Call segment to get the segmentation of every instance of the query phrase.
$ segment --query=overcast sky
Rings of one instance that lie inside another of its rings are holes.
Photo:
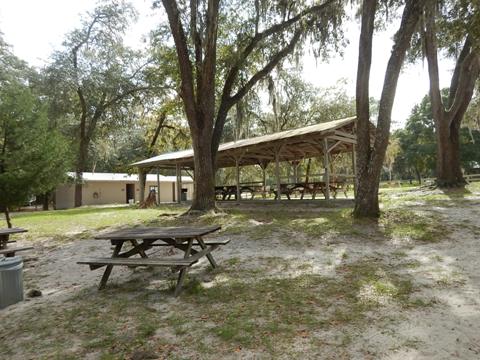
[[[15,54],[35,66],[41,66],[46,63],[52,51],[60,46],[65,34],[79,25],[79,14],[95,7],[95,0],[1,0],[0,5],[0,30],[4,35],[4,40],[12,46]],[[304,60],[304,78],[317,86],[328,87],[333,85],[342,78],[347,80],[347,92],[354,97],[360,25],[352,22],[348,27],[345,34],[349,42],[343,57],[333,56],[328,63],[320,63],[308,55]],[[397,128],[402,126],[414,105],[419,102],[428,91],[428,77],[426,64],[420,63],[412,65],[406,65],[400,77],[393,112],[393,127]],[[392,21],[391,26],[384,32],[376,34],[374,39],[370,91],[372,96],[379,99],[386,67],[390,52],[393,34],[398,25],[398,21]],[[132,0],[140,14],[139,20],[128,33],[125,41],[132,46],[141,46],[141,38],[158,23],[159,13],[150,9],[151,0]],[[449,61],[441,61],[441,86],[448,86],[453,64]]]

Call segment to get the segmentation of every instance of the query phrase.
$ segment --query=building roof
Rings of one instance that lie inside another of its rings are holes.
[[[138,182],[138,174],[114,173],[100,173],[84,172],[82,175],[83,180],[92,182],[99,181],[107,181],[120,182]],[[166,176],[159,174],[160,182],[176,182],[176,176]],[[148,174],[146,180],[149,182],[157,182],[157,174]],[[182,182],[193,182],[192,178],[188,176],[182,176]],[[75,172],[68,172],[68,177],[75,178]]]
[[[222,167],[235,166],[235,158],[239,159],[240,165],[249,165],[272,162],[275,157],[275,149],[281,146],[280,161],[294,160],[316,156],[322,152],[322,145],[319,141],[328,136],[332,142],[341,141],[340,146],[335,146],[334,153],[350,150],[356,142],[354,131],[356,117],[342,119],[275,133],[221,144],[218,149],[217,160],[217,166]],[[185,167],[193,168],[193,149],[179,151],[163,154],[132,164],[139,167],[173,167],[178,163]]]

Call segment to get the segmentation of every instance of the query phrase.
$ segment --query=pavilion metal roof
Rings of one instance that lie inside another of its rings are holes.
[[[104,173],[82,172],[82,180],[88,182],[138,182],[138,174],[116,173]],[[176,176],[166,176],[159,174],[159,178],[160,182],[176,182]],[[148,174],[146,180],[148,182],[157,182],[157,174]],[[182,182],[186,183],[189,182],[193,182],[193,179],[189,176],[182,176]],[[75,180],[76,176],[75,172],[68,172],[67,176]]]
[[[241,165],[251,165],[272,162],[275,158],[275,151],[280,149],[280,161],[289,161],[318,156],[323,153],[323,139],[327,138],[332,146],[329,150],[330,153],[337,153],[351,150],[356,141],[355,130],[356,117],[351,117],[343,119],[321,123],[304,127],[246,139],[224,143],[219,146],[217,157],[217,167],[224,167],[234,166],[237,158]],[[179,151],[163,154],[132,164],[139,167],[150,167],[171,168],[179,164],[183,167],[193,168],[193,149]]]

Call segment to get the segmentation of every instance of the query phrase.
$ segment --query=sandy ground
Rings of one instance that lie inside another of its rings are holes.
[[[373,323],[365,329],[347,328],[352,341],[338,352],[340,358],[363,359],[368,358],[395,359],[480,359],[480,272],[478,266],[480,255],[480,198],[470,197],[454,207],[450,205],[424,206],[421,201],[411,204],[441,217],[442,221],[453,229],[450,235],[438,242],[411,246],[406,239],[394,239],[386,243],[370,242],[363,239],[340,237],[323,237],[314,241],[310,239],[294,239],[298,241],[305,241],[305,246],[288,246],[288,239],[274,238],[252,241],[241,235],[233,236],[230,244],[217,251],[215,255],[218,263],[234,257],[255,263],[257,257],[281,257],[294,262],[312,264],[311,271],[327,276],[334,276],[336,267],[348,253],[348,261],[374,256],[393,262],[397,261],[393,255],[399,251],[403,253],[402,261],[415,261],[419,266],[403,270],[411,275],[418,287],[416,297],[433,301],[435,305],[411,311],[389,307],[379,307],[377,314],[371,314],[372,318],[389,319]],[[61,303],[82,289],[96,286],[101,276],[100,271],[89,271],[86,266],[77,265],[76,261],[88,254],[94,256],[108,256],[111,252],[109,243],[96,240],[83,240],[60,245],[37,244],[34,252],[26,256],[24,273],[26,291],[33,288],[42,290],[43,297],[34,298],[0,311],[0,319],[6,319],[27,309],[34,304],[45,304],[51,306]],[[121,267],[113,269],[111,282],[121,283],[134,277],[143,278],[152,276],[152,272],[134,271]],[[326,344],[330,336],[333,345],[317,353],[305,354],[305,358],[335,358],[334,334],[324,334]],[[231,358],[261,358],[249,351]],[[333,253],[325,253],[325,245],[333,248]],[[252,226],[263,226],[260,222],[252,221]],[[157,270],[155,274],[161,275],[168,270]]]

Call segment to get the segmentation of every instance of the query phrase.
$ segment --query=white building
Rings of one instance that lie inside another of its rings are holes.
[[[82,205],[124,204],[139,201],[140,193],[138,175],[134,174],[130,175],[122,173],[97,173],[83,172]],[[55,194],[56,209],[65,209],[74,207],[74,202],[75,184],[64,184],[57,187]],[[160,203],[165,202],[173,202],[177,201],[176,177],[159,175],[160,189]],[[182,201],[191,200],[193,196],[193,180],[187,176],[182,176],[181,182],[182,194]],[[148,174],[145,186],[145,196],[146,198],[151,190],[157,191],[158,185],[156,174]],[[75,173],[69,173],[70,177],[75,178]]]

